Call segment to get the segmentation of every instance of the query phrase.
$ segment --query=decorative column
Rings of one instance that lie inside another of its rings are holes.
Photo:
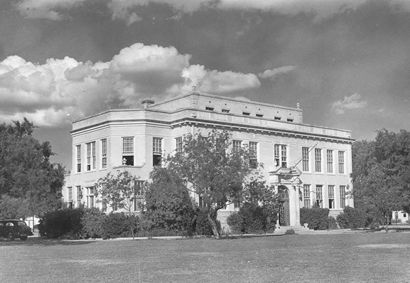
[[[280,216],[279,211],[277,213],[277,217],[275,230],[280,229],[280,224],[279,220]],[[274,187],[275,194],[278,194],[278,185],[274,185],[273,187]]]

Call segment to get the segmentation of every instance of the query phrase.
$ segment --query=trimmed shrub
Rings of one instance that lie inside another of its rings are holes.
[[[276,214],[271,211],[265,207],[261,207],[253,203],[244,203],[238,212],[232,214],[228,217],[227,222],[233,232],[240,233],[258,233],[273,232],[275,228]]]
[[[292,235],[296,234],[294,230],[295,229],[289,229],[285,231],[285,234],[288,235]]]
[[[64,209],[51,212],[45,214],[40,220],[39,228],[39,232],[42,237],[53,238],[64,238],[77,239],[82,237],[83,226],[81,220],[85,211],[81,208],[77,208],[75,209]]]
[[[101,238],[103,233],[103,231],[102,224],[106,215],[98,209],[96,208],[91,208],[93,209],[89,209],[85,210],[81,220],[83,227],[83,232],[85,237],[88,238],[88,237],[95,238]]]
[[[311,229],[318,230],[324,230],[328,229],[328,219],[329,209],[323,208],[301,208],[300,211],[300,221],[303,225],[304,223],[308,223],[308,227]]]
[[[235,212],[228,216],[227,220],[227,224],[228,224],[230,228],[232,233],[243,233],[243,229],[244,223],[242,216],[237,212]]]
[[[354,229],[361,228],[365,227],[367,219],[367,215],[366,214],[363,210],[357,208],[353,208],[348,206],[344,208],[343,213],[339,214],[337,217],[337,221],[340,227],[343,228],[347,228]]]
[[[102,224],[102,238],[105,239],[121,237],[127,237],[134,236],[138,230],[139,224],[139,218],[134,215],[126,215],[123,213],[112,213],[103,218]]]

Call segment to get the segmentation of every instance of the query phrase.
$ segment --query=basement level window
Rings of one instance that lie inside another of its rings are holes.
[[[243,115],[248,116],[251,114],[248,112],[242,112]]]
[[[287,121],[288,122],[292,122],[295,121],[291,118],[288,118]]]
[[[263,117],[263,114],[256,114],[256,117]]]
[[[222,109],[222,113],[228,113],[231,111],[228,109]]]
[[[205,106],[205,110],[210,111],[214,111],[214,107],[211,107],[207,106],[206,108]]]
[[[277,116],[276,117],[275,115],[274,120],[281,120],[281,117]]]

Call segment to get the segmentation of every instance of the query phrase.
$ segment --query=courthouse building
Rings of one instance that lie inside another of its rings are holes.
[[[329,208],[331,216],[335,216],[341,212],[345,206],[353,206],[353,200],[349,193],[352,189],[350,174],[352,170],[352,157],[351,146],[353,141],[350,131],[303,124],[303,113],[299,106],[293,108],[252,101],[241,100],[202,93],[194,92],[161,102],[145,101],[140,109],[129,109],[109,110],[74,122],[71,133],[72,137],[72,171],[67,177],[63,193],[64,202],[71,207],[82,205],[89,207],[98,207],[108,212],[112,209],[103,207],[103,203],[96,197],[94,185],[99,178],[103,177],[109,172],[115,173],[125,169],[142,180],[147,180],[153,167],[160,165],[162,157],[182,149],[183,135],[200,131],[205,133],[211,129],[228,130],[232,135],[233,147],[247,145],[255,162],[262,163],[267,182],[275,190],[280,193],[283,204],[280,214],[280,224],[286,226],[300,226],[299,211],[301,207],[311,207],[316,204],[324,208]],[[221,214],[236,210],[232,203]],[[138,198],[135,198],[134,210],[139,211]]]

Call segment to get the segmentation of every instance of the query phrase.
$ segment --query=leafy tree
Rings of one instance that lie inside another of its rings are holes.
[[[353,193],[356,207],[362,207],[373,217],[373,221],[380,222],[386,225],[389,221],[393,210],[406,209],[410,202],[410,189],[409,185],[410,177],[410,133],[403,130],[397,133],[390,132],[386,130],[382,130],[378,132],[375,140],[370,142],[366,141],[357,142],[353,144],[353,172],[352,176],[353,182]]]
[[[201,133],[185,136],[182,151],[170,157],[167,161],[167,168],[176,173],[189,183],[191,188],[202,200],[207,210],[207,217],[215,237],[219,239],[219,233],[216,219],[218,210],[225,207],[227,203],[234,201],[240,196],[243,189],[243,182],[250,171],[249,162],[249,155],[245,149],[240,149],[237,151],[232,150],[232,144],[229,133],[225,131],[218,131],[214,130],[205,135]]]
[[[64,180],[64,170],[61,165],[51,163],[50,158],[53,154],[49,142],[45,142],[41,143],[32,136],[34,125],[25,118],[22,122],[16,121],[11,124],[0,124],[0,195],[1,217],[10,217],[23,218],[30,215],[42,215],[61,206],[61,191]]]
[[[151,173],[152,183],[149,185],[145,194],[145,208],[144,217],[152,223],[155,228],[160,228],[168,230],[181,231],[185,231],[189,234],[192,234],[193,222],[195,214],[191,199],[190,198],[189,193],[182,179],[174,172],[166,168],[156,167]]]
[[[142,194],[142,188],[137,186],[136,184],[139,179],[131,174],[127,171],[121,171],[114,175],[109,172],[105,177],[98,179],[97,183],[95,183],[96,195],[101,195],[103,201],[111,207],[114,211],[118,209],[123,209],[130,214],[133,210],[134,198],[138,195]],[[133,221],[133,217],[129,217],[129,228],[133,237],[134,237],[134,232],[136,229],[137,221]]]

